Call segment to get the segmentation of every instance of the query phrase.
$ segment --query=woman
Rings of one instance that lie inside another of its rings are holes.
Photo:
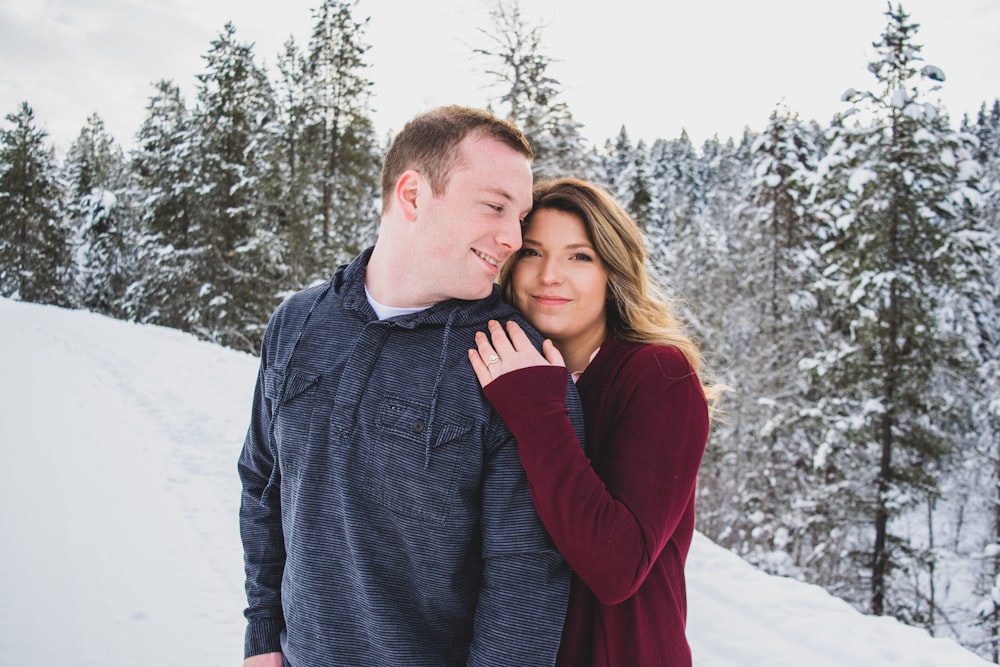
[[[514,433],[538,512],[555,544],[575,573],[557,665],[690,666],[692,662],[685,634],[686,608],[684,565],[694,529],[695,485],[709,430],[709,400],[715,392],[699,380],[700,354],[650,280],[642,234],[626,212],[600,187],[572,178],[536,184],[532,211],[523,224],[523,248],[499,276],[504,294],[546,338],[540,355],[515,323],[489,322],[489,336],[479,331],[469,358],[486,395]],[[566,369],[573,375],[583,404],[587,442],[586,453],[576,439],[564,406]]]

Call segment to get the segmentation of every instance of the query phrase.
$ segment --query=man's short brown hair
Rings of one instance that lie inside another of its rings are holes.
[[[438,108],[424,113],[410,120],[396,136],[387,152],[383,165],[381,180],[383,213],[388,210],[397,180],[407,170],[412,169],[420,172],[428,181],[435,196],[440,196],[445,192],[451,171],[462,159],[457,147],[468,136],[474,134],[501,142],[517,152],[522,154],[530,161],[533,157],[532,149],[522,132],[512,123],[479,109],[453,105]]]

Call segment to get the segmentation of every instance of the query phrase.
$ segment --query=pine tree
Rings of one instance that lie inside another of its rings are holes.
[[[318,261],[321,235],[315,230],[320,228],[321,195],[317,193],[314,170],[309,166],[311,145],[306,138],[308,118],[308,92],[306,88],[307,69],[301,52],[293,38],[286,41],[278,60],[279,79],[276,83],[276,101],[279,117],[279,135],[276,140],[278,158],[274,166],[279,187],[274,203],[277,214],[278,232],[286,249],[283,259],[281,288],[291,293],[307,284],[318,271]]]
[[[986,256],[981,280],[970,283],[965,291],[972,325],[971,345],[974,353],[976,372],[969,382],[970,394],[974,397],[972,410],[974,439],[963,462],[967,475],[958,479],[957,485],[968,493],[975,517],[984,517],[983,536],[968,553],[969,560],[983,564],[975,594],[980,598],[976,619],[970,619],[970,624],[982,628],[984,636],[973,642],[984,649],[979,652],[1000,663],[1000,100],[995,100],[991,107],[982,106],[974,123],[966,120],[962,128],[978,140],[977,160],[982,168],[980,187],[983,197],[981,212],[981,227],[990,251]]]
[[[200,187],[196,173],[197,137],[190,112],[178,86],[170,81],[162,80],[155,85],[156,91],[147,104],[146,116],[137,134],[137,145],[131,157],[131,172],[134,191],[131,197],[139,203],[137,274],[125,297],[125,310],[130,319],[191,331],[197,326],[199,274],[197,267],[207,261],[208,250],[201,245],[203,234],[199,215]]]
[[[47,133],[37,127],[33,109],[24,101],[17,111],[5,117],[11,127],[0,128],[0,295],[26,301],[72,306],[72,267],[71,234],[61,215],[62,193],[54,151],[46,142]]]
[[[744,144],[737,146],[730,140],[725,143],[713,138],[704,143],[694,166],[700,180],[685,197],[689,204],[688,210],[675,221],[672,239],[671,280],[675,290],[684,299],[680,304],[685,320],[691,324],[695,334],[718,359],[715,368],[723,367],[734,358],[742,340],[748,340],[754,334],[733,326],[735,309],[745,307],[744,291],[752,288],[744,280],[747,255],[742,234],[747,225],[743,218],[747,193],[747,179],[743,156]]]
[[[593,171],[597,180],[605,185],[616,199],[629,213],[641,227],[645,228],[653,214],[651,208],[649,151],[641,140],[634,147],[624,125],[613,143],[609,139],[606,143],[603,152],[597,159]]]
[[[123,152],[105,128],[104,121],[94,113],[87,120],[77,139],[70,148],[63,168],[64,178],[68,186],[70,201],[67,207],[71,227],[76,231],[76,287],[79,306],[117,318],[124,317],[124,296],[136,268],[131,264],[136,255],[134,228],[126,184],[127,176]]]
[[[553,60],[543,52],[541,26],[530,27],[523,17],[519,0],[495,0],[490,9],[491,27],[479,30],[492,46],[474,49],[474,53],[493,65],[488,71],[501,91],[499,100],[500,108],[497,112],[518,125],[529,141],[535,154],[533,170],[536,180],[566,176],[578,177],[590,171],[586,149],[580,130],[583,126],[574,120],[567,103],[561,99],[560,83],[550,73]]]
[[[316,177],[315,185],[321,197],[318,213],[321,224],[318,244],[312,244],[319,249],[308,272],[310,279],[325,277],[336,264],[348,261],[366,246],[374,242],[381,157],[370,116],[370,90],[372,82],[362,74],[368,66],[364,59],[368,48],[364,34],[368,19],[356,21],[351,12],[357,3],[340,0],[325,0],[313,14],[314,26],[305,62],[306,116],[302,156],[305,168]]]
[[[769,339],[778,339],[790,327],[803,320],[802,313],[815,312],[815,297],[808,289],[814,278],[811,269],[815,262],[815,222],[807,205],[812,177],[823,151],[819,127],[802,123],[795,114],[783,109],[773,113],[764,132],[757,137],[751,149],[752,186],[749,198],[753,208],[750,218],[752,251],[760,269],[753,274],[764,278],[761,305],[763,331]],[[796,345],[789,345],[784,352],[795,349]]]
[[[811,437],[804,418],[815,401],[798,366],[799,360],[817,347],[817,333],[811,322],[817,317],[818,304],[810,289],[817,254],[813,236],[816,225],[806,204],[815,163],[820,158],[819,129],[802,124],[793,113],[775,111],[763,133],[748,141],[746,158],[737,157],[736,164],[749,162],[748,193],[717,184],[709,191],[708,210],[730,211],[729,256],[734,263],[728,273],[739,280],[726,291],[736,298],[721,298],[726,310],[724,366],[738,390],[726,395],[726,423],[717,430],[703,492],[706,501],[700,514],[703,528],[711,527],[719,541],[767,571],[784,575],[816,574],[836,532],[823,514],[824,504],[809,496],[815,482],[812,472]],[[726,173],[727,152],[715,141],[707,143],[708,172]],[[739,185],[743,177],[730,181]]]
[[[275,120],[273,93],[265,72],[255,63],[252,45],[237,41],[235,27],[228,22],[205,56],[206,71],[198,76],[198,104],[193,118],[199,141],[196,177],[199,183],[197,207],[198,229],[197,248],[206,253],[194,268],[197,281],[197,308],[193,320],[193,331],[206,338],[246,351],[257,351],[268,318],[277,302],[282,248],[276,236],[276,213],[270,205],[263,177],[273,159],[270,126]]]
[[[650,191],[649,220],[645,228],[651,247],[650,254],[652,263],[663,280],[668,283],[674,282],[674,268],[678,260],[677,251],[683,252],[674,241],[681,231],[690,227],[693,219],[703,209],[705,173],[702,163],[686,131],[678,139],[668,140],[658,139],[651,145],[649,157],[649,187]]]
[[[726,299],[732,285],[719,283],[734,280],[728,256],[726,229],[732,216],[738,214],[738,209],[722,210],[731,199],[724,191],[738,192],[741,188],[739,170],[728,171],[713,185],[709,184],[707,164],[704,157],[698,154],[685,132],[678,140],[655,141],[639,172],[645,185],[647,218],[644,225],[653,269],[675,302],[675,308],[690,328],[691,335],[701,343],[706,357],[704,371],[709,378],[718,368],[723,348],[720,334],[727,329],[717,322],[720,313],[724,313]],[[713,197],[720,204],[719,217],[708,216],[708,201]],[[713,452],[707,452],[706,459],[710,459]],[[713,194],[711,187],[719,188]],[[723,378],[710,379],[725,382]]]
[[[869,64],[880,90],[844,95],[855,106],[832,128],[830,152],[821,165],[816,200],[824,222],[823,297],[829,300],[825,349],[810,362],[822,396],[817,405],[823,437],[816,458],[829,489],[845,512],[841,526],[854,533],[856,559],[867,571],[867,606],[873,614],[893,613],[914,624],[927,620],[889,587],[895,574],[912,580],[932,555],[923,544],[894,531],[894,523],[904,522],[919,504],[938,495],[939,465],[961,422],[947,382],[962,344],[940,322],[942,304],[967,264],[962,232],[967,222],[969,146],[961,135],[949,130],[947,118],[935,104],[924,102],[923,80],[943,81],[940,69],[919,65],[921,47],[912,42],[917,27],[900,7],[888,7],[889,21],[880,41],[874,43],[880,58]],[[848,597],[862,602],[861,582],[846,580]]]

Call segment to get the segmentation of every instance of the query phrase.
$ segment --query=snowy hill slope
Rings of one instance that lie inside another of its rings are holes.
[[[91,314],[0,299],[0,340],[4,354],[0,390],[0,454],[6,471],[0,492],[0,663],[39,667],[151,667],[181,664],[214,667],[240,665],[242,657],[242,560],[237,525],[239,495],[236,462],[246,425],[257,362],[254,357],[215,346],[173,330],[125,323]],[[863,616],[819,588],[763,574],[698,534],[689,559],[689,631],[697,667],[805,667],[848,666],[975,667],[989,664],[954,643],[887,619]]]

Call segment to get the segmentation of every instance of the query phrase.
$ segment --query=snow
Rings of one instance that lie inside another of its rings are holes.
[[[946,79],[944,72],[938,67],[931,65],[925,65],[920,71],[921,76],[940,82],[944,82]]]
[[[237,525],[239,490],[235,464],[245,430],[257,362],[254,357],[209,344],[177,331],[122,322],[87,313],[0,299],[0,339],[5,343],[4,381],[0,386],[0,446],[8,475],[0,486],[0,654],[5,665],[130,667],[184,664],[212,667],[241,664],[243,628],[242,558]],[[817,587],[763,573],[698,533],[688,561],[689,633],[697,667],[802,667],[853,666],[972,667],[990,664],[949,640],[937,638],[888,618],[865,616]]]
[[[848,185],[850,191],[857,194],[861,194],[865,185],[878,179],[878,175],[870,168],[863,167],[855,170],[851,173]]]

